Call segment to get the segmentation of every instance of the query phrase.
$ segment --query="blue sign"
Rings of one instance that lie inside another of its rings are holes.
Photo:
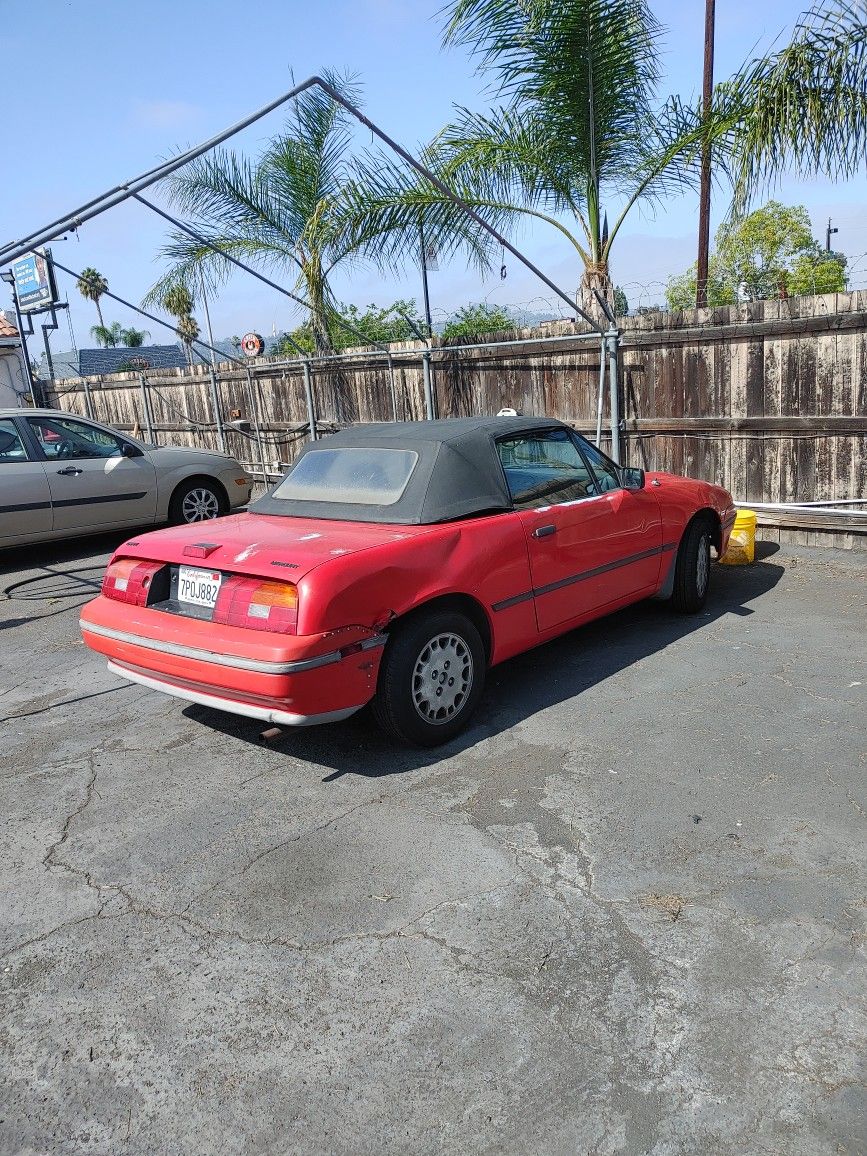
[[[11,267],[15,285],[15,291],[20,310],[24,312],[32,312],[47,308],[56,301],[53,279],[49,256],[39,252],[33,252],[13,263]]]

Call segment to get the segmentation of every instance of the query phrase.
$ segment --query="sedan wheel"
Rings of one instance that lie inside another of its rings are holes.
[[[675,609],[682,613],[695,613],[702,609],[706,601],[709,586],[710,564],[711,528],[707,521],[701,518],[688,525],[677,554],[672,602]]]
[[[437,725],[450,720],[457,713],[472,687],[473,679],[473,661],[471,652],[464,639],[454,634],[441,634],[431,639],[419,656],[413,674],[413,701],[418,714],[424,721]]]
[[[203,480],[197,480],[179,487],[172,498],[169,513],[169,520],[175,524],[193,524],[214,519],[225,513],[227,504],[223,496],[214,484]]]
[[[394,628],[382,659],[373,710],[379,724],[389,733],[405,742],[422,746],[433,746],[447,741],[466,727],[482,693],[486,666],[485,650],[479,632],[471,621],[459,612],[434,612],[409,618]]]

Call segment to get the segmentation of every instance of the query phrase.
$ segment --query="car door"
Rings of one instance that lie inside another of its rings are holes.
[[[29,452],[21,433],[12,419],[0,419],[0,546],[8,546],[49,537],[52,527],[52,515],[49,485],[45,466]]]
[[[652,591],[658,574],[661,539],[661,521],[656,501],[633,503],[630,491],[623,490],[615,465],[608,463],[611,472],[603,471],[604,455],[600,455],[596,469],[592,469],[581,443],[562,426],[549,430],[535,430],[501,440],[497,444],[511,495],[526,534],[538,628],[543,633],[599,611],[624,597]]]
[[[588,462],[596,480],[597,492],[604,495],[609,511],[605,532],[610,544],[608,551],[610,567],[606,574],[606,591],[611,602],[628,597],[637,597],[654,591],[657,587],[664,553],[661,512],[658,499],[654,491],[646,488],[632,489],[622,486],[619,468],[594,445],[578,435],[572,434],[573,439]]]
[[[44,457],[53,508],[53,527],[55,532],[81,531],[127,525],[140,525],[154,520],[156,509],[156,472],[148,457],[137,447],[115,434],[82,419],[69,417],[34,415],[24,418]]]

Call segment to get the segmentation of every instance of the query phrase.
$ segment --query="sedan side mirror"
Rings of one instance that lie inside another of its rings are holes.
[[[642,468],[624,467],[620,470],[621,478],[621,483],[624,488],[628,490],[634,491],[643,489],[645,485],[645,472]]]
[[[127,458],[135,458],[143,456],[143,451],[138,447],[131,443],[121,443],[121,456]]]

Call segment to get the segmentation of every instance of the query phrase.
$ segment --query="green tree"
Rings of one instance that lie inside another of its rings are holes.
[[[626,316],[629,312],[629,303],[625,291],[619,286],[615,286],[613,294],[613,305],[615,316]]]
[[[178,319],[192,315],[195,303],[192,295],[185,283],[176,281],[168,286],[159,296],[158,302],[169,314]]]
[[[702,135],[700,116],[677,101],[659,99],[660,26],[643,0],[454,0],[447,7],[446,43],[467,45],[478,60],[480,71],[491,74],[500,105],[484,114],[458,108],[457,117],[432,143],[424,156],[451,188],[495,226],[510,230],[528,217],[548,223],[570,245],[583,270],[577,303],[585,312],[599,316],[594,290],[614,304],[609,269],[611,249],[632,206],[684,187],[696,180]],[[404,246],[411,244],[413,220],[444,202],[443,195],[423,181],[391,191],[393,220],[402,222]],[[604,206],[621,207],[609,229]],[[380,193],[382,205],[390,203],[385,174]]]
[[[804,206],[786,206],[774,200],[740,220],[724,222],[716,234],[716,250],[709,267],[708,305],[733,304],[740,296],[750,300],[760,300],[774,297],[840,291],[845,287],[845,258],[824,252],[813,238],[809,214]],[[688,308],[695,302],[695,266],[686,273],[669,281],[666,297],[670,308]]]
[[[144,343],[145,338],[150,336],[149,331],[140,330],[130,326],[122,331],[122,344],[130,348],[136,348],[141,347]]]
[[[341,305],[334,308],[330,315],[334,349],[338,350],[370,344],[386,344],[392,342],[414,340],[419,332],[425,332],[425,321],[420,317],[415,300],[399,299],[383,309],[372,303],[363,311],[354,305]],[[309,320],[289,333],[282,334],[271,346],[269,351],[272,355],[295,356],[298,352],[297,346],[310,356],[316,352],[312,327]]]
[[[100,299],[109,289],[107,279],[94,268],[88,266],[82,272],[77,281],[77,289],[85,299],[91,301],[95,304],[99,319],[99,327],[104,328],[104,319],[101,312]]]
[[[124,330],[120,323],[115,321],[109,327],[102,324],[92,327],[90,333],[100,346],[105,347],[116,347],[124,344]]]
[[[717,87],[708,117],[675,96],[659,99],[661,29],[645,0],[453,0],[446,6],[446,43],[466,44],[493,81],[501,105],[484,114],[459,109],[457,119],[437,136],[424,158],[466,202],[503,230],[513,228],[526,216],[548,222],[568,242],[584,266],[577,302],[585,312],[596,313],[594,289],[614,302],[609,270],[613,245],[628,214],[638,202],[662,198],[695,184],[703,143],[712,146],[715,176],[732,178],[738,213],[761,184],[772,181],[789,167],[804,175],[848,176],[865,165],[867,138],[867,30],[863,0],[826,0],[800,18],[790,46],[746,63],[734,77]],[[393,223],[401,222],[406,254],[412,244],[412,224],[444,200],[441,193],[422,182],[387,185],[390,172],[381,176],[380,210],[391,207]],[[620,211],[607,230],[604,209],[615,203]]]
[[[790,296],[796,296],[842,292],[846,289],[846,271],[847,259],[843,254],[823,251],[817,245],[814,251],[800,254],[794,259],[787,281],[787,291]]]
[[[167,183],[172,203],[190,218],[195,230],[217,249],[216,253],[183,233],[173,233],[161,253],[173,263],[145,300],[160,301],[175,285],[192,283],[200,271],[214,289],[235,270],[221,253],[277,273],[291,272],[295,290],[307,304],[315,351],[325,354],[340,345],[330,278],[336,268],[367,261],[376,266],[396,266],[390,249],[377,244],[384,231],[395,236],[403,226],[385,214],[370,214],[368,180],[385,161],[377,156],[353,156],[351,126],[346,111],[321,89],[309,89],[295,99],[287,128],[270,141],[258,159],[250,160],[221,149],[193,161]],[[351,79],[325,73],[325,79],[352,103],[359,103],[359,91]],[[445,256],[448,252],[433,221],[431,239]],[[473,232],[464,221],[464,232]]]
[[[740,216],[756,193],[771,186],[786,171],[805,179],[819,173],[840,181],[850,177],[867,167],[867,23],[864,0],[821,0],[799,17],[790,44],[747,62],[733,77],[716,87],[709,133],[716,155],[722,157],[734,185],[734,213]]]
[[[200,334],[200,329],[197,322],[190,314],[179,317],[176,332],[178,336],[184,345],[189,365],[193,366],[193,344],[198,338]]]
[[[452,341],[463,338],[475,337],[513,329],[517,326],[515,320],[506,308],[485,303],[475,303],[463,307],[455,312],[448,320],[442,331],[443,341]]]
[[[669,310],[681,310],[694,308],[696,303],[697,275],[697,266],[695,261],[687,271],[680,275],[670,278],[665,289],[666,304]],[[711,255],[708,266],[707,303],[709,307],[714,307],[735,304],[738,299],[736,288],[734,284],[724,279],[720,272],[719,262],[715,255]],[[646,311],[654,312],[664,307],[658,306]]]

